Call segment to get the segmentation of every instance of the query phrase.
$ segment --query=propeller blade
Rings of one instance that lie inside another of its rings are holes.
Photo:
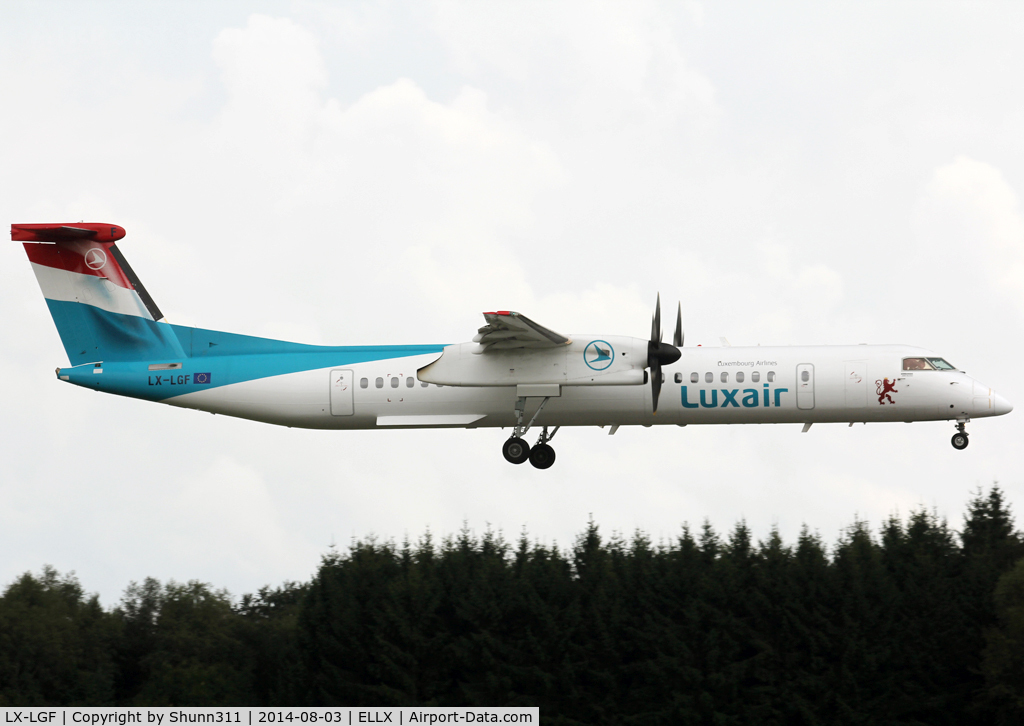
[[[673,344],[677,347],[682,347],[683,345],[684,338],[681,313],[681,303],[680,301],[677,311],[677,317],[676,326],[673,338]]]
[[[662,373],[660,364],[651,366],[652,396],[652,413],[656,414],[658,406],[658,401],[662,384]]]
[[[656,308],[651,338],[652,342],[656,342],[660,343],[662,340],[662,331],[660,311],[660,292],[657,296]]]
[[[648,344],[648,356],[647,365],[650,371],[652,390],[652,403],[653,413],[656,413],[662,384],[662,365],[672,364],[680,358],[681,354],[678,347],[662,342],[662,336],[660,310],[660,292],[657,297],[656,308],[652,321],[652,329],[651,338]],[[681,337],[681,302],[680,304],[676,331],[677,337]]]

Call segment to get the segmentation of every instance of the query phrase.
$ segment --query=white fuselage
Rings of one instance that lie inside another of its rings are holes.
[[[651,385],[560,385],[546,401],[534,424],[547,426],[774,423],[800,423],[964,420],[1007,413],[1012,407],[988,387],[959,370],[903,371],[902,359],[912,356],[934,356],[930,351],[899,345],[683,348],[681,360],[665,368],[657,414],[652,414]],[[530,420],[547,394],[514,385],[440,385],[419,381],[418,371],[439,359],[437,353],[394,358],[255,379],[165,399],[169,404],[293,427],[343,429],[462,427],[510,427],[516,424],[515,404],[521,393],[527,395],[525,417]],[[637,341],[636,351],[647,341]]]

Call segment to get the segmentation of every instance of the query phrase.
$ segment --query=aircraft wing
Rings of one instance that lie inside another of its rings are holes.
[[[487,325],[480,328],[473,340],[481,345],[482,351],[530,348],[552,348],[567,345],[572,342],[569,338],[538,324],[520,313],[512,311],[483,312]]]

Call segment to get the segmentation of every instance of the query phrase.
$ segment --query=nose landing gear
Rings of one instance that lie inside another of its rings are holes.
[[[969,441],[968,435],[965,429],[966,421],[959,421],[957,424],[957,433],[952,436],[951,443],[955,449],[960,450],[967,448]]]

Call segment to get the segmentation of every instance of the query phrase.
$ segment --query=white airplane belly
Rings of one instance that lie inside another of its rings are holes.
[[[265,377],[193,392],[167,399],[163,402],[171,405],[287,426],[313,428],[335,428],[331,424],[331,416],[329,383],[331,368],[326,368]],[[358,420],[350,420],[348,428],[360,428]],[[350,419],[363,417],[345,417]]]

